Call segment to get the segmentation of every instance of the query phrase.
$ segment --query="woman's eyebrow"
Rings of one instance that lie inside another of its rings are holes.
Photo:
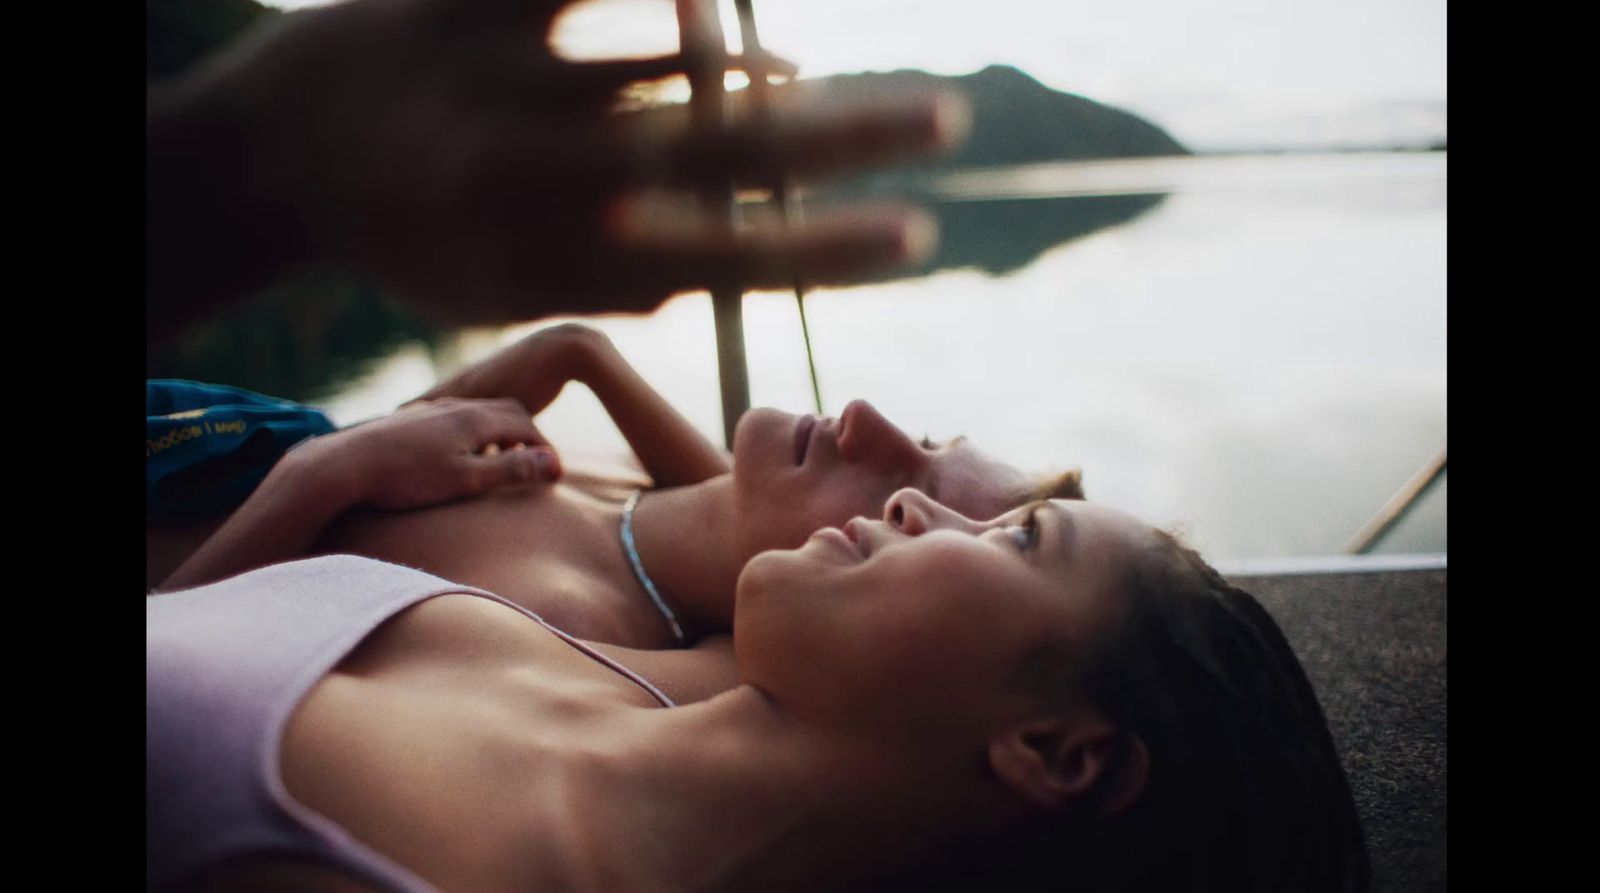
[[[956,446],[969,440],[966,435],[960,435],[943,442],[937,442],[932,440],[930,436],[924,435],[919,442],[924,448],[932,450],[940,450]]]

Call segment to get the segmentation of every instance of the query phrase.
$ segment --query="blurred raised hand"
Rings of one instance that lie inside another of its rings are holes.
[[[850,281],[918,258],[933,246],[931,218],[909,207],[852,208],[792,227],[771,219],[730,227],[724,210],[703,208],[692,188],[710,182],[763,181],[776,169],[804,178],[838,174],[948,147],[965,132],[965,106],[949,94],[925,94],[846,107],[818,105],[801,90],[774,89],[770,121],[736,115],[717,133],[693,128],[685,106],[621,112],[616,99],[623,87],[706,64],[682,57],[579,62],[557,57],[549,45],[550,24],[572,0],[352,0],[278,17],[177,81],[152,88],[147,99],[147,249],[150,334],[159,338],[218,304],[300,265],[331,263],[353,267],[423,314],[445,324],[510,322],[559,313],[650,311],[669,295],[729,276],[750,287]],[[786,64],[764,57],[759,68],[783,71]]]

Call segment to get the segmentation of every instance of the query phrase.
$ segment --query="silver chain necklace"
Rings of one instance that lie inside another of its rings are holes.
[[[644,568],[635,544],[632,520],[633,513],[642,495],[642,490],[635,490],[628,498],[623,507],[619,531],[622,546],[634,575],[661,614],[666,620],[676,641],[680,646],[686,643],[685,633],[674,613],[665,601]]]

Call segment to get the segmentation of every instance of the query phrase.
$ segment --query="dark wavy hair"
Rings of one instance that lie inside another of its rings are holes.
[[[1172,535],[1158,532],[1157,544],[1129,564],[1124,582],[1129,610],[1115,633],[1090,648],[1070,642],[1045,646],[1026,656],[1019,668],[1018,683],[1047,701],[1066,695],[1086,695],[1123,731],[1141,738],[1149,752],[1149,778],[1139,799],[1118,814],[1103,816],[1096,801],[1032,823],[1026,831],[975,843],[881,889],[934,891],[1225,891],[1235,893],[1363,893],[1370,887],[1369,866],[1353,798],[1319,703],[1299,662],[1276,624],[1253,597],[1229,583]]]

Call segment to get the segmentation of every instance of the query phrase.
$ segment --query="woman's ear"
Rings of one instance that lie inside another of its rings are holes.
[[[1031,803],[1047,809],[1057,809],[1080,800],[1098,790],[1103,792],[1099,806],[1101,814],[1112,814],[1132,804],[1142,792],[1148,778],[1149,760],[1145,745],[1137,736],[1122,732],[1102,719],[1070,721],[1060,717],[1017,724],[992,739],[987,750],[991,768],[1006,786]]]

